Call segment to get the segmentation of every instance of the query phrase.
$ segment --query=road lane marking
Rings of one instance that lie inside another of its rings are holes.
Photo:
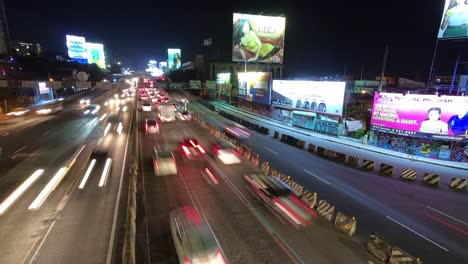
[[[99,187],[103,187],[106,184],[109,173],[111,167],[112,160],[111,158],[107,158],[106,161],[104,169],[103,169],[101,177],[99,183]]]
[[[429,242],[442,249],[447,252],[449,251],[448,249],[444,247],[430,239],[416,231],[401,223],[389,216],[386,216],[386,218],[401,226],[419,236]]]
[[[83,189],[87,181],[94,166],[96,162],[96,159],[93,159],[89,165],[89,166],[81,182],[80,181],[79,189]]]
[[[28,146],[24,146],[14,152],[15,154],[21,151],[27,147]]]
[[[468,223],[465,222],[449,215],[443,212],[429,206],[426,206],[426,208],[427,208],[434,211],[447,217],[451,219],[467,226],[468,226]]]
[[[327,184],[329,184],[331,183],[327,181],[311,172],[306,169],[303,170],[312,176],[322,181]]]
[[[31,175],[14,191],[0,204],[0,215],[3,215],[4,212],[30,187],[43,173],[45,171],[42,169],[38,169]]]
[[[21,127],[21,128],[14,130],[17,132],[18,132],[25,129],[27,127],[25,126],[26,127]]]
[[[56,212],[62,211],[66,204],[70,196],[71,195],[65,195],[61,200],[57,206],[56,208]]]
[[[278,153],[265,146],[264,147],[264,148],[276,155],[280,155]]]
[[[466,236],[468,236],[468,232],[449,223],[448,222],[438,218],[428,213],[423,213],[427,216],[436,221],[461,233]]]
[[[50,131],[47,131],[43,134],[41,135],[44,136],[50,133]]]
[[[42,239],[42,240],[32,257],[29,262],[29,264],[30,264],[34,263],[37,256],[40,250],[44,244],[47,238],[56,222],[56,220],[54,220],[47,231],[45,235]]]

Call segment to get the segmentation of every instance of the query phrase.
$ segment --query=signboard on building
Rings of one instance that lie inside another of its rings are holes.
[[[68,51],[68,56],[73,60],[77,61],[81,63],[87,63],[88,55],[86,47],[86,42],[85,37],[80,36],[66,35],[66,43]]]
[[[180,68],[182,64],[181,59],[181,50],[179,49],[168,49],[168,67],[171,69],[178,69]]]
[[[271,90],[270,88],[271,72],[238,72],[238,98],[243,100],[265,104],[269,105],[270,103]]]
[[[47,86],[46,82],[40,82],[38,83],[39,89],[39,93],[42,94],[48,94],[50,92],[50,88],[48,87]]]
[[[341,116],[343,112],[343,107],[346,82],[332,82],[310,81],[278,80],[273,80],[272,87],[272,105],[281,106],[292,108],[308,110],[327,113]]]
[[[216,89],[216,81],[208,80],[205,83],[205,88],[208,89]]]
[[[233,40],[232,61],[238,61],[261,62],[278,63],[283,63],[284,49],[285,21],[285,17],[267,16],[245,14],[233,13]]]
[[[376,93],[374,98],[374,102],[371,120],[371,126],[373,130],[409,136],[445,140],[459,140],[467,137],[468,129],[468,97],[454,96],[423,95],[416,94]]]
[[[201,89],[201,81],[199,80],[189,80],[189,89]]]
[[[443,39],[468,38],[468,26],[467,28],[468,20],[468,3],[464,0],[445,0],[445,3],[441,21],[438,33],[438,38]]]

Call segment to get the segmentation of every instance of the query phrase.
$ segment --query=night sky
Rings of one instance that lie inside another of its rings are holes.
[[[183,62],[193,59],[196,53],[203,51],[202,40],[206,37],[212,37],[215,45],[211,49],[218,52],[224,60],[229,61],[231,57],[232,12],[286,16],[285,61],[287,76],[296,77],[324,74],[341,74],[345,71],[359,76],[363,64],[369,78],[374,78],[374,74],[379,72],[385,44],[388,43],[390,50],[387,69],[390,75],[398,75],[422,79],[427,78],[443,7],[443,0],[345,1],[319,1],[315,0],[305,1],[220,1],[215,2],[197,1],[127,1],[81,0],[77,1],[55,0],[34,1],[28,0],[5,0],[8,21],[12,39],[42,43],[49,51],[65,51],[65,34],[84,35],[89,42],[103,42],[108,56],[121,61],[126,65],[143,69],[149,59],[166,60],[166,49],[170,47],[178,47],[182,49]],[[445,58],[447,65],[452,65],[453,47],[442,47],[441,58]],[[442,67],[438,70],[450,73],[452,66]],[[447,46],[445,41],[441,46]]]

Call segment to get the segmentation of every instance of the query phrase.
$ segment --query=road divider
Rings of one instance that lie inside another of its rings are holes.
[[[358,168],[359,166],[359,164],[360,158],[356,156],[348,156],[347,163],[347,165],[354,168]]]
[[[368,171],[370,171],[374,170],[375,166],[375,162],[371,160],[364,159],[362,165],[361,164],[361,169]]]
[[[301,200],[306,203],[309,207],[313,209],[316,206],[317,202],[318,195],[315,192],[313,193],[307,190],[304,190],[301,197]]]
[[[309,143],[308,146],[308,150],[307,148],[308,152],[315,153],[316,147],[314,144]]]
[[[461,191],[465,191],[468,181],[467,179],[459,178],[452,178],[451,182],[450,183],[450,187],[455,190]]]
[[[268,161],[266,161],[262,163],[260,167],[260,173],[266,175],[270,175],[270,166]]]
[[[423,183],[429,186],[437,186],[439,184],[440,180],[440,176],[436,174],[430,173],[424,173],[423,180],[422,178]]]
[[[408,181],[412,181],[416,180],[417,173],[418,172],[414,169],[405,168],[401,170],[401,174],[400,178],[403,180]]]
[[[249,161],[256,167],[259,167],[260,161],[260,159],[259,154],[256,154],[251,152]]]
[[[368,239],[367,244],[367,248],[370,253],[380,261],[384,263],[387,263],[391,255],[392,245],[386,241],[381,237],[375,234],[371,234]]]
[[[381,165],[380,163],[379,174],[382,175],[387,176],[391,176],[393,175],[394,167],[394,166],[387,164],[382,163]]]
[[[350,217],[340,212],[338,212],[335,219],[334,224],[335,228],[349,236],[353,236],[355,234],[356,230],[356,221],[355,217]]]
[[[422,264],[422,262],[420,258],[416,258],[411,255],[398,247],[392,247],[391,252],[391,254],[388,263],[391,264]]]
[[[334,212],[335,210],[335,206],[328,202],[324,200],[320,200],[318,203],[316,210],[320,216],[321,216],[326,220],[330,222],[332,221]]]
[[[136,262],[135,248],[136,226],[136,215],[137,205],[136,201],[137,185],[138,165],[136,160],[132,158],[130,167],[129,171],[130,175],[129,180],[129,187],[127,205],[127,214],[125,226],[123,247],[122,252],[122,264],[135,264]]]

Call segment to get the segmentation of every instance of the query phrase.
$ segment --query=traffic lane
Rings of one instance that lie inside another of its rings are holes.
[[[271,163],[274,167],[296,179],[308,189],[319,192],[320,198],[330,200],[346,213],[358,216],[359,222],[366,234],[371,231],[380,232],[381,227],[396,224],[385,216],[389,216],[399,220],[396,216],[408,217],[401,213],[406,208],[407,214],[420,216],[422,205],[418,204],[415,210],[410,201],[407,201],[401,193],[407,191],[409,195],[415,195],[412,190],[407,190],[401,181],[390,181],[381,177],[343,167],[331,162],[324,160],[277,141],[252,132],[252,138],[244,143],[248,145],[253,142],[255,146],[249,145],[253,150]],[[396,237],[392,241],[396,241],[401,245],[406,245],[406,237],[413,234],[415,243],[408,243],[408,250],[412,249],[418,250],[411,252],[426,252],[416,249],[416,245],[420,244],[439,247],[426,239],[421,241],[420,236],[399,225],[400,230],[395,237],[395,232],[381,232],[388,238]],[[433,221],[431,225],[427,224],[429,218],[425,214],[423,219],[419,219],[419,223],[409,225],[411,229],[416,230],[424,225],[428,225],[429,228],[425,228],[426,234],[434,235],[430,228],[441,229]],[[461,234],[451,234],[456,236],[455,243],[437,235],[434,240],[446,242],[459,253],[463,254],[459,247],[467,242],[458,244]],[[427,197],[423,196],[424,200],[437,198],[433,191],[419,186],[419,188]],[[430,257],[444,259],[447,252],[443,249],[438,249],[444,252],[433,251],[427,254],[438,253]],[[293,167],[290,163],[290,159],[286,160],[279,158],[279,153],[284,157],[294,157],[295,164],[300,164]],[[384,198],[386,203],[392,204],[395,209],[376,201],[375,197]],[[368,207],[373,208],[379,218],[367,217],[369,213]],[[342,183],[343,178],[354,181],[355,187],[351,186],[347,183]],[[366,190],[373,191],[370,195],[362,192],[363,186],[367,186]],[[386,186],[387,192],[380,191],[381,186]],[[304,167],[315,175],[313,176],[304,171]],[[212,118],[216,118],[216,113],[205,113],[210,114]],[[398,185],[392,188],[388,188],[391,184]],[[330,188],[336,190],[330,195]],[[311,169],[311,159],[315,160]],[[445,196],[454,194],[445,192]],[[379,224],[376,224],[376,219],[380,219]],[[387,212],[387,215],[382,215],[382,212]],[[337,169],[346,170],[337,172]],[[389,215],[391,208],[393,213]],[[350,196],[355,198],[349,200]],[[270,148],[265,149],[266,145]],[[402,208],[403,203],[406,207]]]
[[[187,189],[197,207],[205,215],[222,247],[227,259],[231,262],[248,263],[288,263],[292,261],[282,249],[281,246],[275,243],[275,238],[270,235],[266,230],[260,227],[258,221],[253,220],[254,216],[250,210],[243,204],[238,196],[226,185],[221,180],[217,184],[213,185],[211,181],[202,175],[200,171],[213,166],[204,161],[187,161],[183,159],[178,164],[179,172],[179,176]],[[190,135],[200,141],[205,147],[207,141],[212,139],[207,134],[195,128],[193,122],[175,122],[167,126],[175,127],[166,132],[162,132],[163,137],[170,135],[172,140],[178,138]]]
[[[107,152],[112,159],[110,172],[106,173],[106,166],[107,160],[98,158],[85,184],[79,189],[92,160],[88,158],[79,174],[78,180],[73,186],[73,191],[58,220],[39,252],[36,263],[106,263],[112,227],[112,223],[119,184],[124,162],[124,152],[126,137],[111,132],[102,141],[100,149]]]
[[[314,260],[318,263],[342,263],[346,262],[359,263],[367,263],[368,255],[360,241],[351,239],[337,233],[329,224],[317,218],[312,226],[298,231],[283,219],[278,217],[274,214],[260,201],[249,190],[243,176],[257,172],[257,170],[247,161],[243,159],[243,163],[239,165],[223,165],[218,162],[214,162],[216,167],[220,168],[219,174],[222,174],[226,183],[242,197],[246,197],[248,203],[252,204],[255,210],[266,220],[267,226],[271,227],[278,238],[282,247],[286,248],[287,252],[295,259],[306,262],[313,254]],[[208,144],[208,140],[212,140],[212,136],[206,135],[205,130],[194,129],[193,133],[202,139],[199,141]],[[324,252],[334,252],[334,254],[324,254]]]

